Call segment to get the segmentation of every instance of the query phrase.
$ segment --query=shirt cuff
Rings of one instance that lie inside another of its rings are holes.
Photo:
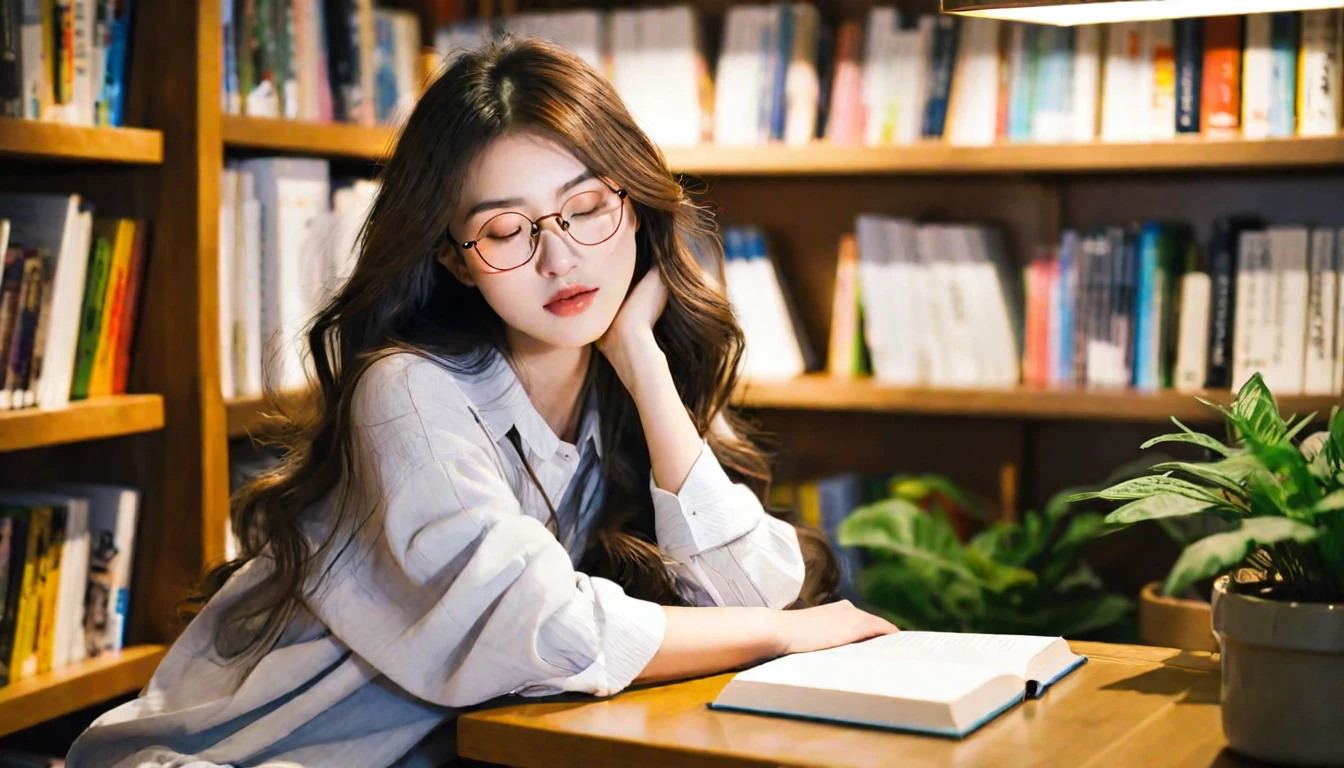
[[[674,494],[658,487],[650,473],[650,487],[655,513],[655,530],[659,547],[674,559],[685,560],[692,556],[724,545],[751,532],[760,522],[765,513],[760,502],[747,486],[735,483],[728,477],[707,443],[703,442],[701,452],[678,492]]]
[[[547,695],[560,691],[588,692],[598,696],[614,695],[627,687],[643,670],[661,646],[666,630],[666,618],[661,605],[628,596],[619,585],[606,579],[581,577],[588,585],[588,592],[565,608],[564,613],[551,621],[538,639],[547,652],[543,654],[552,665],[562,669],[582,660],[566,658],[563,648],[582,648],[585,637],[597,640],[595,657],[579,673],[528,688],[520,692],[531,695]]]

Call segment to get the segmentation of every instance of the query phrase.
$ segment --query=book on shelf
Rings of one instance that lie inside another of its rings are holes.
[[[1087,657],[1074,654],[1063,639],[1046,637],[905,631],[837,648],[781,657],[735,675],[711,704],[711,708],[829,721],[958,738],[965,737],[1026,698],[1040,698],[1054,684],[1084,663]]]
[[[67,484],[32,492],[0,492],[0,686],[123,647],[128,616],[131,569],[140,496],[135,489],[114,485]]]
[[[914,13],[888,5],[872,6],[863,17],[830,19],[805,2],[764,5],[734,4],[724,14],[717,53],[706,46],[699,11],[686,5],[658,9],[541,11],[484,18],[453,18],[438,28],[434,42],[445,61],[503,31],[542,36],[574,51],[608,77],[645,131],[664,147],[700,144],[799,146],[821,138],[839,145],[908,145],[932,140],[975,147],[1000,143],[1148,142],[1188,135],[1256,138],[1337,134],[1344,114],[1339,105],[1343,11],[1332,10],[1122,23],[1064,28]]]
[[[260,396],[267,379],[283,390],[302,388],[306,383],[306,342],[303,327],[351,274],[357,254],[357,239],[379,186],[369,179],[332,184],[328,161],[296,158],[256,158],[226,165],[221,186],[219,280],[221,384],[224,398]]]
[[[792,379],[820,365],[801,323],[789,286],[772,255],[764,232],[756,227],[730,226],[723,229],[724,260],[723,271],[726,294],[735,311],[745,339],[741,376],[748,382],[778,381]]]
[[[0,245],[4,260],[0,280],[0,409],[34,407],[57,409],[74,400],[125,393],[143,280],[146,245],[145,224],[134,220],[95,217],[95,209],[76,195],[0,194]]]
[[[125,124],[125,106],[135,3],[130,0],[69,0],[55,3],[32,0],[0,0],[0,116],[32,119],[86,126],[121,126]]]
[[[290,120],[355,123],[363,125],[398,124],[408,115],[420,91],[423,75],[420,53],[420,17],[412,11],[377,7],[369,0],[224,0],[221,4],[220,42],[223,52],[221,94],[224,113]]]

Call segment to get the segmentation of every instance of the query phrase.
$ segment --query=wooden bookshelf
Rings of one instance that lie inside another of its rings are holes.
[[[225,115],[222,118],[221,133],[225,146],[231,149],[273,151],[282,153],[375,160],[382,159],[394,143],[396,134],[394,129],[378,126],[365,126],[342,123],[320,123]]]
[[[267,398],[263,396],[230,399],[226,401],[226,410],[227,432],[230,438],[244,437],[264,433],[274,422],[273,416],[276,412]],[[305,395],[303,391],[281,393],[280,397],[287,407],[302,407]]]
[[[1197,139],[1125,144],[1088,143],[1053,145],[1031,144],[961,147],[939,142],[887,147],[842,146],[818,143],[803,147],[765,146],[740,147],[713,145],[663,148],[667,160],[675,172],[699,175],[748,176],[848,175],[867,176],[1014,173],[1087,174],[1101,172],[1140,172],[1344,166],[1344,136],[1253,140],[1219,140]],[[395,129],[344,124],[328,124],[224,115],[221,131],[227,148],[380,160],[395,140]]]
[[[102,655],[0,688],[0,737],[25,729],[50,719],[74,712],[119,696],[136,692],[147,683],[167,649],[160,645],[141,645]]]
[[[749,383],[741,386],[734,402],[745,407],[786,410],[859,411],[947,416],[992,417],[1017,420],[1163,422],[1174,416],[1186,423],[1214,423],[1221,418],[1216,411],[1197,402],[1193,393],[1089,390],[1046,390],[1020,387],[1000,390],[947,390],[902,388],[884,385],[870,379],[840,380],[823,375],[808,375],[792,381],[780,383]],[[1279,398],[1280,410],[1286,415],[1303,415],[1315,411],[1325,417],[1334,405],[1344,405],[1344,396],[1291,396]],[[1225,405],[1231,402],[1233,393],[1206,391],[1198,395]]]
[[[165,423],[163,397],[150,394],[134,394],[97,398],[73,402],[65,408],[50,410],[31,408],[0,412],[0,451],[13,451],[138,433],[162,429]]]
[[[104,163],[159,164],[163,161],[163,137],[160,131],[138,128],[118,128],[74,126],[55,123],[13,118],[0,118],[0,157],[69,162],[91,161]]]

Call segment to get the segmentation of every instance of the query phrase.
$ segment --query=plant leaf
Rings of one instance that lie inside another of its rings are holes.
[[[1214,463],[1169,462],[1154,465],[1151,469],[1156,472],[1183,472],[1224,490],[1241,499],[1246,499],[1247,492],[1240,482],[1248,471],[1244,469],[1246,462],[1238,456]],[[1240,462],[1229,465],[1241,478],[1223,468],[1230,462]]]
[[[1225,445],[1216,439],[1208,435],[1194,431],[1173,417],[1172,420],[1183,432],[1155,437],[1142,444],[1141,449],[1146,450],[1157,444],[1167,442],[1181,442],[1195,444],[1226,457],[1231,454],[1231,450]]]
[[[1265,545],[1288,540],[1304,543],[1312,541],[1320,534],[1314,526],[1283,517],[1264,517],[1245,520],[1238,529],[1205,537],[1187,547],[1181,554],[1165,581],[1164,588],[1167,595],[1178,594],[1195,581],[1224,573],[1240,564],[1253,552]]]
[[[1322,498],[1314,507],[1314,513],[1319,514],[1341,510],[1344,510],[1344,490],[1337,490]]]
[[[1256,441],[1267,444],[1276,444],[1282,442],[1287,432],[1287,427],[1282,417],[1272,394],[1263,380],[1261,374],[1257,372],[1238,391],[1231,408],[1232,413],[1245,421],[1249,428],[1251,437]]]
[[[1111,512],[1104,520],[1107,527],[1114,530],[1139,522],[1198,514],[1212,509],[1215,505],[1209,501],[1175,494],[1164,493],[1137,499]]]
[[[1095,498],[1114,500],[1139,499],[1163,493],[1174,494],[1204,501],[1211,504],[1225,504],[1225,500],[1208,489],[1185,480],[1164,475],[1137,478],[1119,483],[1101,491],[1080,493],[1070,497],[1071,501]]]
[[[1313,412],[1303,418],[1294,425],[1289,428],[1286,433],[1284,439],[1285,441],[1292,440],[1303,429],[1311,423],[1313,419],[1317,416],[1319,412]]]

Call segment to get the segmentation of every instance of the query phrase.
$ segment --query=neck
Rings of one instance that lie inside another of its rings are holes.
[[[591,344],[576,348],[556,347],[542,344],[510,331],[507,336],[510,347],[510,361],[534,407],[558,437],[568,442],[575,441],[581,404],[579,400],[585,380],[592,352]]]

